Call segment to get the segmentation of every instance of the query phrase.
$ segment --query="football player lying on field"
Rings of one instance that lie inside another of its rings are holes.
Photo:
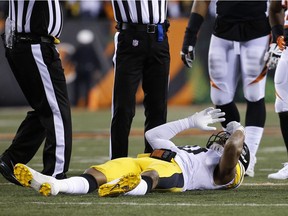
[[[94,165],[87,169],[82,175],[60,180],[44,175],[23,164],[17,164],[14,168],[15,175],[19,182],[24,186],[32,188],[44,195],[57,195],[58,193],[77,194],[86,194],[98,190],[99,197],[125,195],[144,195],[154,190],[161,190],[173,192],[183,192],[189,190],[231,189],[239,187],[243,180],[245,172],[249,163],[249,151],[247,147],[244,143],[244,127],[238,122],[230,122],[225,130],[216,135],[212,135],[204,148],[195,145],[178,147],[170,140],[177,134],[185,130],[192,128],[196,128],[204,130],[216,130],[216,128],[207,125],[220,122],[225,121],[224,114],[221,110],[210,107],[189,117],[161,125],[146,132],[145,135],[154,150],[151,154],[141,154],[136,158],[125,157],[111,160],[99,165]]]

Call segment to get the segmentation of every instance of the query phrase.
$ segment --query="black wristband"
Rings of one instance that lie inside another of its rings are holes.
[[[272,42],[275,43],[276,43],[278,37],[282,35],[283,35],[283,26],[281,25],[276,25],[271,28],[272,32]]]
[[[192,12],[190,16],[187,28],[185,33],[188,33],[193,40],[191,40],[191,45],[194,46],[195,46],[197,38],[197,35],[200,28],[204,20],[204,19],[200,14]]]

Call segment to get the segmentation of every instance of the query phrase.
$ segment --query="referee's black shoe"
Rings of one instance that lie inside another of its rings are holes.
[[[3,156],[0,156],[0,172],[3,176],[6,179],[10,182],[20,186],[22,186],[18,181],[15,176],[13,171],[14,167],[13,162],[10,160],[6,161],[5,159],[5,162]]]

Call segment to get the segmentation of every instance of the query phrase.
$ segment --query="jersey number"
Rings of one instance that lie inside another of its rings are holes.
[[[195,145],[196,146],[191,146],[187,145],[185,146],[179,146],[178,148],[185,151],[189,153],[198,154],[202,152],[204,152],[204,153],[208,151],[208,149],[207,148],[203,148],[199,146]]]

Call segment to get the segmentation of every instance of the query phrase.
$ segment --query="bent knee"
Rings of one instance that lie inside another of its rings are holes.
[[[244,88],[244,95],[245,99],[246,99],[251,102],[255,102],[260,100],[261,99],[265,97],[265,84],[263,85],[259,85],[251,87],[248,87]]]
[[[146,176],[151,178],[153,183],[153,188],[154,186],[155,188],[158,183],[159,179],[159,175],[157,171],[153,170],[148,170],[150,171],[146,171],[141,174],[141,176]]]
[[[210,93],[211,100],[214,105],[224,105],[229,103],[233,101],[234,96],[234,92],[228,92],[226,87],[225,91],[219,90],[220,89],[215,89],[211,88],[211,95]]]
[[[287,100],[284,99],[279,97],[279,95],[276,96],[275,105],[275,111],[276,113],[287,112],[288,110],[288,105]]]

